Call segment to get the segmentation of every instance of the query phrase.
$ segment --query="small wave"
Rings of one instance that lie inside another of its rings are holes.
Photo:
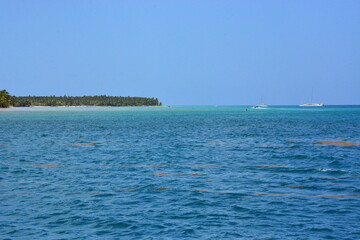
[[[160,176],[187,176],[185,175],[190,176],[199,176],[202,175],[198,173],[188,174],[178,174],[162,173],[153,173],[153,175]]]
[[[53,168],[58,166],[58,164],[41,164],[39,165],[36,164],[32,165],[26,165],[29,166],[35,167],[48,168]]]
[[[318,177],[321,179],[339,179],[343,177],[341,177]]]
[[[319,168],[321,169],[316,169],[317,171],[330,173],[339,174],[349,173],[350,172],[342,170],[336,169],[331,169],[323,168]]]
[[[136,189],[124,189],[122,190],[117,191],[119,192],[130,192],[138,190]]]
[[[360,145],[360,143],[353,142],[349,142],[333,141],[316,141],[313,143],[320,143],[326,145],[342,146],[355,146]]]
[[[73,143],[69,145],[78,146],[94,146],[97,144],[95,143]]]

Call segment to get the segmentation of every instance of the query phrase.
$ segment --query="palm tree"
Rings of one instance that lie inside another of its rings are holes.
[[[10,106],[11,104],[11,97],[7,91],[6,90],[2,90],[1,92],[0,90],[0,108],[6,108]]]

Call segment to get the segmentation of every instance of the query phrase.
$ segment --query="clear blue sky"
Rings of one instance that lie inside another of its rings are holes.
[[[0,0],[0,89],[6,89],[13,95],[105,95],[158,97],[165,105],[226,105],[259,104],[261,97],[267,104],[299,104],[309,99],[313,88],[313,101],[328,104],[360,104],[360,0],[322,0],[265,0],[261,1],[223,0],[168,0],[160,1],[136,0],[40,1]]]

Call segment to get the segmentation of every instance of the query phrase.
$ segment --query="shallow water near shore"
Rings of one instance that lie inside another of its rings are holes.
[[[13,108],[0,111],[0,236],[4,239],[242,239],[360,239],[360,106],[329,106],[318,108],[307,108],[283,106],[252,110],[249,106],[207,106],[203,107],[59,107]]]

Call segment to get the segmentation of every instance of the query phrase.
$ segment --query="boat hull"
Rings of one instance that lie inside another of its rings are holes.
[[[325,105],[321,103],[308,103],[300,105],[302,107],[324,107]]]

